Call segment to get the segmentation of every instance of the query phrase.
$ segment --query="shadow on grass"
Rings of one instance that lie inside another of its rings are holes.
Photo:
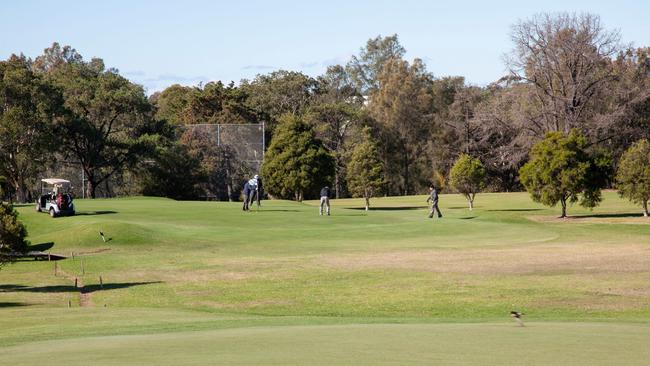
[[[116,211],[106,210],[104,211],[91,211],[77,212],[76,215],[79,216],[89,216],[100,215],[110,214],[114,214],[118,213]]]
[[[264,209],[260,208],[259,210],[251,208],[249,211],[250,212],[300,212],[300,210],[292,209]]]
[[[52,248],[54,246],[54,242],[44,242],[46,243],[41,243],[28,246],[27,251],[39,251],[43,252],[48,250]]]
[[[0,302],[0,308],[11,307],[18,307],[31,306],[32,304],[25,303],[19,302]]]
[[[13,207],[17,208],[22,207],[31,207],[35,206],[35,203],[13,203]]]
[[[528,212],[541,211],[544,209],[538,208],[524,208],[520,209],[491,209],[486,211],[493,212]]]
[[[0,292],[28,292],[51,293],[77,292],[81,290],[73,285],[63,285],[37,286],[33,287],[21,285],[9,284],[5,285],[0,285]],[[86,285],[81,289],[83,293],[89,293],[100,290],[110,290],[128,288],[138,286],[161,283],[161,281],[151,281],[147,282],[138,282],[116,283],[105,283],[101,286],[97,284]]]
[[[412,210],[416,210],[429,208],[426,206],[403,206],[383,207],[379,206],[381,207],[369,207],[369,211],[393,211]],[[365,210],[365,207],[352,207],[348,209],[357,210]]]
[[[634,212],[636,213],[607,213],[597,214],[575,215],[570,215],[569,218],[630,218],[643,217],[643,213],[639,212]]]
[[[468,217],[461,217],[458,219],[465,220],[470,220],[475,218],[478,216],[470,216]]]

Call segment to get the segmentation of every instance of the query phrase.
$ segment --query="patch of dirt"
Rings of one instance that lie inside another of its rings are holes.
[[[83,307],[90,307],[94,306],[93,301],[92,303],[91,293],[86,291],[85,290],[83,283],[81,279],[77,279],[77,286],[79,290],[80,294],[80,306]]]
[[[345,255],[325,255],[318,258],[317,262],[325,266],[350,270],[374,269],[378,268],[413,270],[446,273],[477,274],[520,274],[543,273],[605,273],[650,272],[650,246],[634,245],[621,245],[611,246],[580,244],[570,245],[549,245],[529,246],[522,248],[488,249],[400,251],[365,254]]]

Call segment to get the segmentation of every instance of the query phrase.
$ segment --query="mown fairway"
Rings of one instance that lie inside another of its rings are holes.
[[[53,219],[34,212],[31,206],[19,208],[33,244],[54,241],[51,252],[71,257],[58,263],[56,277],[54,262],[21,261],[0,270],[0,358],[10,364],[42,363],[67,365],[178,364],[514,364],[645,364],[650,354],[645,347],[650,340],[650,221],[639,217],[640,210],[607,191],[603,205],[592,212],[572,206],[569,220],[555,220],[559,211],[536,205],[524,194],[479,194],[475,211],[469,212],[461,196],[441,195],[442,220],[428,220],[424,196],[373,199],[374,211],[363,212],[361,200],[333,200],[332,217],[318,217],[316,202],[266,201],[259,212],[242,213],[239,203],[183,202],[151,198],[77,201],[79,216]],[[510,310],[525,311],[526,327],[519,328],[508,316]],[[102,242],[99,231],[105,232],[108,242]],[[82,289],[74,288],[75,277]]]

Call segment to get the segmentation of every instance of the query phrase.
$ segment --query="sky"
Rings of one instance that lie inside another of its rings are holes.
[[[398,34],[400,42],[407,50],[406,59],[422,58],[434,76],[464,76],[469,84],[485,85],[505,75],[503,56],[513,48],[509,35],[512,24],[543,12],[587,12],[599,15],[607,30],[620,30],[624,43],[636,46],[650,46],[650,0],[585,1],[516,1],[467,1],[365,0],[291,1],[287,0],[209,1],[190,0],[174,1],[90,1],[5,1],[0,8],[0,59],[5,59],[15,52],[34,58],[54,42],[71,46],[88,60],[93,57],[102,58],[108,67],[117,68],[122,75],[143,86],[149,94],[173,84],[194,85],[211,81],[236,82],[280,69],[299,71],[314,76],[322,74],[329,65],[344,64],[363,47],[369,38]]]

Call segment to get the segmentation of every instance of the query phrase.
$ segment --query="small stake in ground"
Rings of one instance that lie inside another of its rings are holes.
[[[103,282],[102,277],[100,274],[99,279],[100,289],[103,289]]]
[[[75,281],[74,284],[75,288],[78,288],[78,278],[75,277]]]
[[[71,308],[71,300],[68,300],[68,308]]]
[[[54,261],[54,275],[57,276],[58,274],[58,265],[56,261]]]
[[[85,275],[85,271],[83,263],[83,261],[84,260],[80,259],[81,273],[83,275]]]
[[[511,317],[516,320],[519,325],[523,327],[524,325],[522,317],[522,316],[526,314],[516,311],[511,311],[510,313]]]

